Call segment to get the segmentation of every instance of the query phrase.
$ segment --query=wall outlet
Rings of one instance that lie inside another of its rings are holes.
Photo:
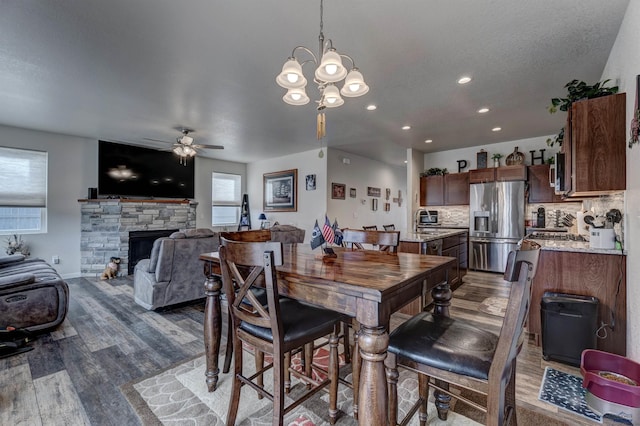
[[[60,263],[60,259],[59,256],[55,255],[53,256],[52,257],[52,263],[54,264],[58,264]]]

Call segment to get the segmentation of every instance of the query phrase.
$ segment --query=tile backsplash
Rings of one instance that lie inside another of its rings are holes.
[[[545,208],[546,218],[545,222],[546,228],[556,228],[556,212],[559,212],[559,228],[566,228],[562,223],[561,218],[568,214],[572,214],[575,218],[578,211],[582,208],[592,212],[594,216],[603,216],[610,210],[614,208],[619,209],[624,215],[625,193],[623,192],[614,194],[601,196],[589,199],[585,199],[582,203],[575,202],[534,204],[525,204],[525,220],[531,219],[532,213],[537,212],[538,207],[542,206]],[[444,226],[469,226],[469,206],[440,206],[429,208],[433,210],[437,210],[439,214],[438,221]],[[624,228],[624,217],[622,223],[616,224],[614,227],[618,236],[623,240]]]

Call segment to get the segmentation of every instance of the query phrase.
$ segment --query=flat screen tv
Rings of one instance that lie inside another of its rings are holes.
[[[103,141],[99,141],[98,184],[98,192],[100,196],[142,197],[175,198],[183,199],[194,198],[194,159],[189,159],[186,165],[180,164],[178,157],[171,152]]]

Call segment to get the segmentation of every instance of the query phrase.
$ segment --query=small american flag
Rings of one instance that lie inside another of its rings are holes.
[[[333,244],[334,240],[334,231],[329,220],[327,216],[325,214],[325,222],[322,229],[322,234],[324,239],[327,244]]]

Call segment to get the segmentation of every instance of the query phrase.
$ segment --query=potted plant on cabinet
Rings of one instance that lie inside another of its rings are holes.
[[[491,158],[493,159],[494,163],[494,167],[500,167],[500,160],[503,156],[502,154],[496,153],[494,154],[493,154]]]
[[[604,87],[610,80],[608,79],[593,85],[588,85],[584,82],[575,79],[564,85],[567,90],[567,94],[565,98],[552,98],[548,111],[553,114],[559,110],[565,112],[569,110],[573,102],[587,99],[591,99],[618,93],[618,86]],[[564,126],[555,137],[547,139],[547,145],[552,146],[557,143],[561,147],[564,137]]]

